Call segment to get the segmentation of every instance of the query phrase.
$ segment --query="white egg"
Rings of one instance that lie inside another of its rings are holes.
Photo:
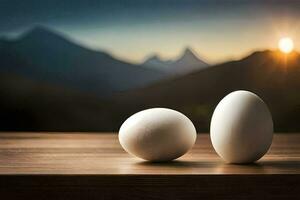
[[[272,142],[273,134],[273,123],[271,114],[267,106],[262,99],[259,98],[256,94],[246,91],[236,91],[229,94],[220,101],[215,110],[212,117],[210,129],[210,134],[212,143],[215,150],[221,158],[222,157],[227,163],[251,163],[261,158],[268,150]]]
[[[119,141],[124,150],[131,154],[143,159],[150,161],[169,161],[177,158],[185,154],[194,144],[197,136],[195,127],[191,121],[183,114],[177,111],[165,108],[153,108],[138,112],[127,119],[122,125],[119,131]]]

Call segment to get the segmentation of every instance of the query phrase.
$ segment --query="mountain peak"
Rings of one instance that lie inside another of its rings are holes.
[[[181,58],[178,59],[188,58],[186,59],[192,59],[190,58],[194,59],[198,59],[199,60],[198,56],[196,54],[192,49],[193,48],[187,47],[186,47],[183,52]]]
[[[151,61],[161,61],[161,58],[158,56],[160,55],[154,54],[150,56],[146,59],[146,61],[145,62],[153,60]]]
[[[50,28],[47,27],[43,25],[38,24],[40,25],[36,25],[31,28],[29,32],[35,32],[44,33],[47,32],[45,33],[51,32]]]
[[[178,58],[174,60],[163,60],[156,54],[153,55],[149,57],[146,60],[143,64],[145,66],[149,67],[153,67],[164,71],[171,75],[178,74],[184,74],[203,68],[208,66],[209,65],[200,59],[198,57],[190,47],[186,47]]]
[[[155,54],[154,54],[150,56],[144,61],[143,65],[145,66],[152,67],[159,69],[163,69],[170,65],[173,62],[170,60],[162,60],[159,55]]]
[[[36,25],[21,35],[20,38],[21,40],[38,41],[43,41],[43,42],[51,40],[52,41],[62,40],[66,40],[67,38],[68,37],[64,37],[64,35],[52,29],[42,25]]]
[[[23,34],[23,38],[25,35],[25,37],[31,35],[46,35],[53,34],[54,32],[54,31],[47,27],[42,25],[37,25],[31,28],[26,32]]]
[[[194,54],[194,53],[191,47],[186,47],[184,50],[184,54],[186,54],[190,53]]]
[[[200,59],[199,58],[194,51],[190,47],[186,47],[183,52],[181,57],[177,59],[174,63],[178,66],[186,67],[189,66],[194,66],[192,67],[199,66],[204,67],[208,66],[208,64]]]

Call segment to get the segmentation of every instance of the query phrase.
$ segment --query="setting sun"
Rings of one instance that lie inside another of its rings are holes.
[[[293,52],[294,45],[293,40],[291,38],[285,37],[286,38],[281,38],[278,43],[278,46],[281,52],[282,50],[282,52],[287,54],[290,53],[292,50]]]

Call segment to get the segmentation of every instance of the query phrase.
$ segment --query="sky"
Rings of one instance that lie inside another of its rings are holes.
[[[27,30],[37,24],[41,24],[57,30],[74,39],[83,45],[93,49],[107,51],[117,57],[131,62],[138,63],[153,54],[157,54],[164,59],[172,59],[180,55],[186,46],[192,48],[202,59],[211,64],[218,63],[233,59],[238,59],[256,50],[273,49],[277,47],[277,43],[280,38],[286,36],[291,37],[294,41],[296,49],[300,50],[300,5],[300,1],[278,0],[234,0],[135,0],[25,0],[0,0],[0,35],[17,35]]]

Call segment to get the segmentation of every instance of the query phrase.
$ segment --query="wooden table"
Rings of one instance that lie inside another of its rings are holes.
[[[131,156],[121,148],[118,141],[117,134],[98,133],[0,133],[0,199],[30,199],[127,199],[181,199],[185,198],[194,199],[293,199],[300,199],[300,134],[276,134],[269,152],[260,160],[254,164],[248,165],[232,165],[224,163],[213,150],[208,134],[199,134],[195,145],[191,151],[177,160],[169,163],[150,163]]]

